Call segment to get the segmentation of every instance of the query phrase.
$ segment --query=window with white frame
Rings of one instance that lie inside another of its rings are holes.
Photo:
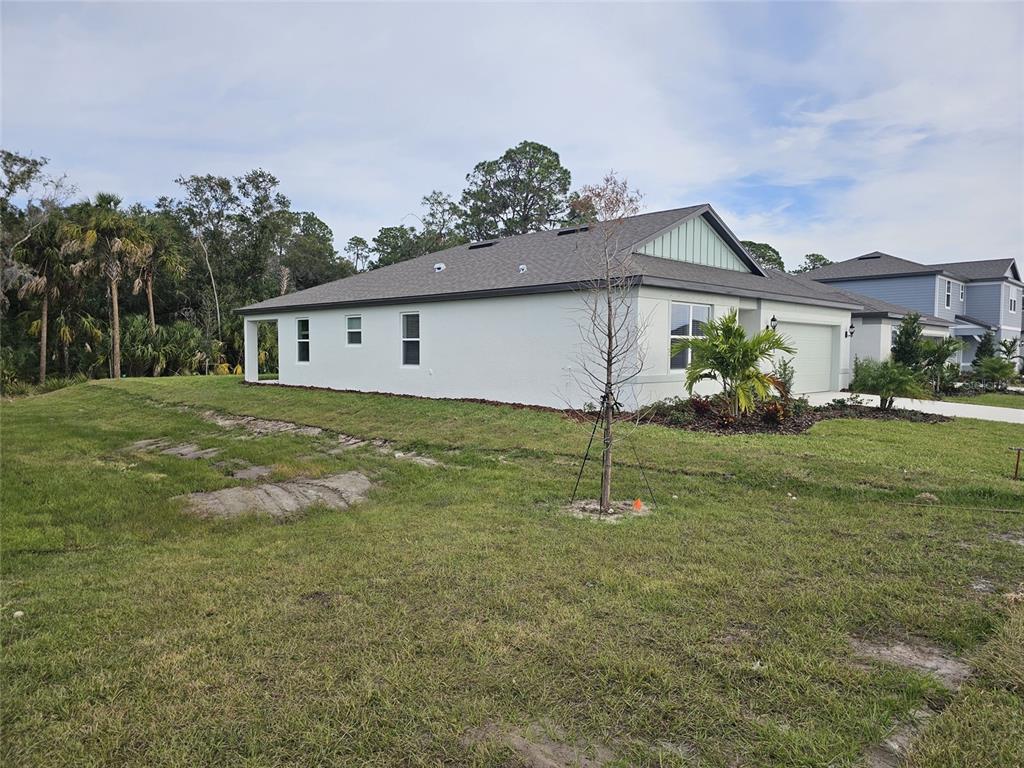
[[[306,363],[310,361],[310,327],[308,318],[301,318],[297,320],[297,361],[301,363]]]
[[[348,346],[361,346],[362,342],[362,336],[361,315],[350,315],[346,317],[346,342]]]
[[[946,279],[945,284],[945,308],[950,308],[951,306],[952,281]]]
[[[670,370],[683,370],[688,366],[690,359],[690,349],[682,349],[676,354],[671,353],[672,348],[679,340],[704,336],[704,326],[710,320],[712,307],[709,305],[672,302],[670,320]]]
[[[964,284],[960,284],[959,292],[960,300],[961,303],[964,302],[965,296],[965,286]]]
[[[420,362],[420,317],[418,313],[402,313],[401,318],[402,344],[402,366],[418,366]]]
[[[1017,313],[1018,297],[1016,292],[1011,290],[1009,298],[1009,312],[1013,313]]]

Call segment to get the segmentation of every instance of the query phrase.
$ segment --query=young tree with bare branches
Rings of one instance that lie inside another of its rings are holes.
[[[639,212],[641,195],[611,171],[599,184],[582,187],[577,196],[580,209],[588,211],[590,223],[577,235],[579,251],[590,277],[581,284],[579,293],[585,309],[580,324],[581,344],[577,362],[577,383],[583,391],[599,402],[598,423],[603,429],[602,471],[600,511],[603,515],[611,510],[612,456],[614,440],[613,423],[626,389],[643,368],[643,355],[640,343],[643,327],[637,304],[638,269],[623,233],[623,221]]]

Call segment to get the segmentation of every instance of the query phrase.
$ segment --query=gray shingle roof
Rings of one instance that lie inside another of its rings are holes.
[[[998,330],[998,326],[992,324],[987,321],[981,320],[965,314],[956,314],[955,316],[958,321],[962,321],[969,324],[979,326],[994,331]]]
[[[1013,270],[1013,279],[1019,279],[1014,258],[952,262],[933,264],[923,264],[876,251],[855,258],[814,269],[805,273],[808,277],[822,282],[895,276],[929,274],[941,274],[963,281],[991,279],[1000,279],[1008,276],[1008,270]]]
[[[462,245],[244,307],[237,311],[245,314],[319,307],[451,299],[493,295],[569,290],[593,279],[595,273],[590,257],[601,240],[605,225],[598,223],[585,231],[550,230],[499,239],[487,246]],[[617,240],[624,254],[684,220],[701,214],[756,272],[746,273],[633,253],[629,260],[631,273],[646,284],[677,286],[740,295],[773,297],[813,304],[851,306],[849,299],[828,286],[800,277],[758,267],[710,206],[705,204],[629,217],[618,223]],[[443,271],[434,271],[437,263],[445,264]]]
[[[817,268],[804,273],[812,279],[822,281],[860,279],[900,275],[929,274],[943,272],[942,268],[936,265],[925,265],[876,251],[852,259]]]
[[[988,260],[951,262],[933,265],[969,280],[997,280],[1010,276],[1019,279],[1016,269],[1015,258],[1001,258]]]
[[[862,294],[841,289],[839,292],[848,297],[851,302],[855,302],[861,305],[863,309],[853,312],[853,316],[876,316],[881,315],[897,319],[901,319],[909,314],[917,312],[921,318],[921,322],[926,325],[934,325],[948,327],[954,325],[951,321],[932,315],[921,313],[911,308],[878,299]]]

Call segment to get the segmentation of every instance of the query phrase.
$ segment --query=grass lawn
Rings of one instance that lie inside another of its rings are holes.
[[[1024,394],[1016,394],[1011,392],[1005,393],[998,393],[993,392],[970,396],[954,396],[943,398],[949,401],[991,406],[1018,408],[1024,409]]]
[[[927,719],[910,755],[911,766],[1010,766],[1024,764],[1024,612],[1002,597],[1024,583],[1024,547],[998,536],[1024,536],[1024,483],[1011,481],[1007,446],[1020,441],[1020,426],[964,420],[941,424],[832,420],[797,436],[717,436],[645,426],[619,445],[616,497],[648,499],[630,442],[643,460],[657,500],[655,515],[612,525],[562,515],[589,430],[553,414],[504,407],[242,385],[235,376],[90,383],[2,404],[2,733],[0,764],[14,765],[265,766],[517,765],[515,753],[499,741],[471,742],[465,735],[489,722],[517,728],[545,722],[574,744],[608,747],[611,766],[855,766],[895,725],[926,705],[941,713]],[[206,522],[184,514],[175,495],[235,485],[214,462],[232,458],[272,466],[275,480],[360,469],[378,484],[367,502],[345,511],[317,509],[284,523],[263,519]],[[857,662],[848,644],[852,635],[874,639],[922,638],[970,662],[975,674],[955,693],[902,666]],[[444,462],[436,469],[382,455],[369,446],[331,456],[328,436],[250,435],[199,418],[205,408],[312,424],[352,435],[385,438]],[[158,437],[222,449],[217,459],[193,461],[127,449],[133,441]],[[596,496],[598,467],[592,464],[584,478],[585,494]],[[943,505],[914,504],[922,491],[938,495]]]

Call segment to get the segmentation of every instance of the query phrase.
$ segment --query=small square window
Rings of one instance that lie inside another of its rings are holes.
[[[310,361],[310,327],[308,318],[302,318],[297,320],[297,361],[301,363],[305,363]]]
[[[362,338],[361,315],[354,315],[346,317],[346,322],[347,346],[360,346],[362,343]]]

